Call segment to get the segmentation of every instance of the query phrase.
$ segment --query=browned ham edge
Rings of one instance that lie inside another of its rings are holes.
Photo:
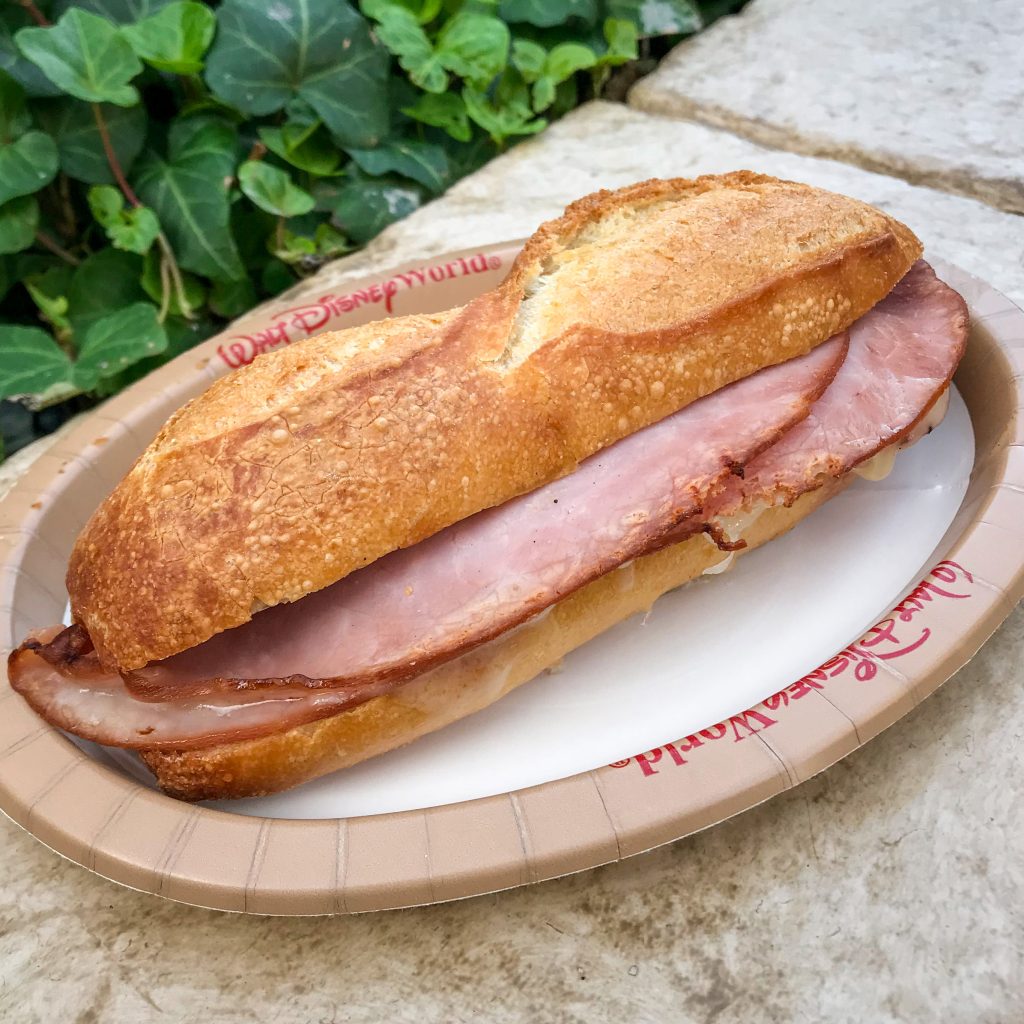
[[[918,261],[885,300],[852,325],[850,351],[842,369],[808,416],[777,443],[749,464],[742,480],[732,480],[708,503],[707,516],[735,516],[759,504],[792,504],[801,495],[822,485],[828,479],[837,479],[909,435],[946,391],[966,347],[969,325],[968,310],[962,296],[939,280],[926,262]]]
[[[907,436],[947,387],[967,339],[965,303],[919,262],[887,298],[852,327],[849,356],[839,369],[846,342],[835,340],[806,357],[740,381],[595,456],[569,477],[456,525],[294,604],[264,611],[252,622],[130,676],[128,681],[101,671],[84,630],[56,628],[29,640],[10,657],[11,684],[52,724],[107,744],[148,749],[193,749],[280,731],[354,707],[512,628],[588,582],[628,560],[704,529],[726,551],[743,545],[731,539],[721,520],[761,504],[789,503]],[[484,578],[459,566],[466,551],[484,567]],[[351,627],[332,639],[327,632],[333,615]],[[555,536],[551,551],[537,559],[537,543]],[[667,440],[669,456],[686,455],[669,473],[665,470]],[[434,585],[417,594],[417,587],[434,572]],[[566,540],[566,522],[575,532]]]

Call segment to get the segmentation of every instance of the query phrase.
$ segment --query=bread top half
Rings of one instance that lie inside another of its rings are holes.
[[[321,335],[260,357],[223,378],[176,413],[86,525],[73,550],[67,578],[74,620],[86,626],[106,667],[130,670],[189,648],[279,602],[296,600],[399,548],[571,471],[592,453],[739,378],[806,352],[850,324],[886,295],[922,252],[908,228],[865,203],[811,187],[744,172],[693,179],[655,180],[581,199],[530,237],[503,284],[463,306],[437,315],[411,315]]]

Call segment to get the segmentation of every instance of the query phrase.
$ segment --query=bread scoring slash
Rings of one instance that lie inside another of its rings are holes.
[[[889,293],[921,253],[920,243],[905,226],[866,204],[804,185],[741,172],[692,180],[651,181],[582,199],[532,235],[501,286],[446,314],[403,317],[320,336],[269,354],[226,376],[175,415],[83,530],[72,555],[67,580],[74,620],[86,628],[105,667],[126,672],[180,652],[247,621],[262,608],[296,600],[467,517],[572,472],[584,458],[733,381],[805,353],[847,327]]]

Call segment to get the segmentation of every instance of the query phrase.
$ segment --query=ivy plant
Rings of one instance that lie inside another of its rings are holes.
[[[8,436],[12,409],[76,408],[108,395],[213,333],[228,320],[369,239],[516,141],[536,133],[581,100],[599,94],[613,71],[662,39],[665,47],[740,3],[736,0],[361,0],[357,6],[344,0],[8,0],[0,6],[0,401],[0,430]],[[57,425],[45,416],[39,430]]]

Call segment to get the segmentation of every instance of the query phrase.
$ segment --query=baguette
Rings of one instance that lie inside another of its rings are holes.
[[[523,626],[386,694],[342,713],[274,735],[192,751],[142,751],[141,756],[166,794],[190,801],[258,796],[286,789],[401,746],[486,707],[560,661],[566,654],[629,616],[648,609],[664,593],[697,578],[726,557],[701,533],[684,541],[642,557],[590,583]],[[784,533],[834,495],[849,481],[850,474],[799,497],[790,507],[780,506],[766,509],[741,533],[749,551]]]
[[[887,294],[920,254],[920,244],[907,227],[863,203],[802,185],[742,172],[693,180],[653,181],[584,198],[535,232],[501,286],[458,309],[434,316],[411,316],[324,335],[274,353],[224,378],[174,416],[83,530],[72,555],[67,580],[74,620],[85,626],[106,668],[128,671],[187,649],[281,601],[294,601],[395,550],[571,471],[583,458],[735,380],[806,352],[858,318]],[[298,732],[200,755],[153,755],[171,790],[206,795],[263,791],[271,774],[294,782],[351,761],[350,749],[375,751],[385,735],[409,739],[440,724],[435,715],[412,707],[407,687],[399,695]],[[470,689],[452,670],[438,681],[409,686]],[[548,655],[522,655],[531,675]],[[352,739],[354,729],[366,729],[366,741]],[[581,620],[580,635],[598,632]]]

